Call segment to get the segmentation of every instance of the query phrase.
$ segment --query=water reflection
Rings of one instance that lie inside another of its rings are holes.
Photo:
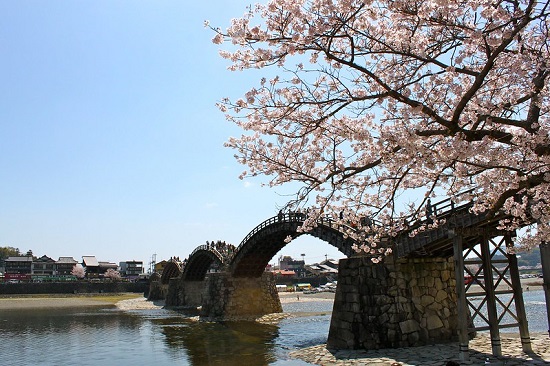
[[[197,321],[181,314],[163,309],[149,310],[137,310],[124,312],[111,308],[20,309],[0,312],[0,360],[10,360],[10,365],[64,365],[76,363],[82,366],[102,364],[109,364],[202,365],[305,365],[303,361],[289,359],[288,353],[296,348],[325,343],[328,332],[332,302],[304,302],[283,304],[283,310],[300,316],[282,320],[277,326],[252,322],[227,322],[221,323]]]
[[[29,309],[14,311],[3,311],[0,315],[0,354],[4,360],[10,360],[9,365],[29,365],[33,364],[50,365],[61,365],[71,363],[77,360],[83,365],[110,361],[119,356],[131,351],[135,346],[134,342],[139,339],[141,321],[138,317],[126,316],[119,313],[95,308],[71,309]]]
[[[217,364],[232,365],[267,365],[275,360],[274,352],[275,340],[279,334],[277,326],[252,322],[227,322],[221,323],[188,321],[182,324],[164,325],[162,329],[167,344],[177,353],[182,349],[185,349],[189,360],[193,365]]]
[[[36,336],[45,335],[53,333],[60,334],[65,332],[69,329],[76,331],[87,329],[87,333],[95,329],[103,329],[129,331],[139,328],[141,322],[140,318],[123,316],[112,316],[115,312],[104,309],[94,308],[71,308],[67,309],[27,309],[15,311],[5,311],[0,314],[0,333],[9,333],[16,337],[20,334],[32,334]]]
[[[281,320],[276,326],[251,322],[233,322],[217,323],[196,321],[177,313],[162,309],[124,312],[111,309],[99,308],[35,309],[7,311],[0,312],[0,360],[9,365],[60,365],[77,364],[81,366],[122,364],[187,365],[306,365],[303,361],[289,359],[289,352],[299,348],[325,343],[328,335],[332,302],[322,301],[283,303],[283,310],[296,316]],[[542,290],[523,293],[529,320],[530,331],[546,331],[546,309]]]

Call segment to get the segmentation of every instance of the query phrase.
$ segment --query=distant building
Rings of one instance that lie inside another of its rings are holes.
[[[9,257],[5,259],[5,274],[32,274],[32,270],[33,256],[17,256],[15,257]]]
[[[294,260],[292,257],[288,256],[281,256],[279,259],[279,270],[288,271],[293,271],[295,272],[297,277],[301,277],[305,276],[305,261],[303,260]]]
[[[154,268],[154,272],[160,273],[161,275],[164,269],[164,268],[168,262],[169,261],[163,260],[160,262],[155,263]]]
[[[5,266],[4,281],[18,281],[16,282],[25,281],[30,281],[32,273],[32,265],[33,259],[32,254],[29,256],[19,256],[9,257],[5,259]]]
[[[143,261],[134,261],[136,260],[131,261],[119,262],[120,270],[120,274],[125,277],[138,277],[142,274],[144,273]]]
[[[72,257],[59,257],[58,261],[55,262],[57,274],[63,276],[71,275],[72,269],[73,271],[74,266],[78,264],[78,261],[76,260]]]
[[[320,263],[317,263],[310,265],[305,266],[307,272],[312,275],[317,276],[324,276],[328,278],[333,278],[331,279],[337,278],[338,272],[338,261],[332,259],[328,259]]]
[[[56,269],[55,260],[43,254],[43,256],[32,261],[32,274],[36,276],[52,276],[56,274]]]
[[[108,269],[112,269],[116,271],[118,270],[118,266],[116,263],[100,261],[98,262],[99,268],[99,272],[100,274],[104,274]]]
[[[281,270],[277,269],[272,271],[276,277],[287,278],[291,278],[295,277],[296,273],[295,271],[289,270]]]
[[[86,272],[86,276],[89,278],[95,278],[99,277],[100,272],[99,263],[96,258],[95,256],[83,256],[82,259],[82,266],[85,268]]]

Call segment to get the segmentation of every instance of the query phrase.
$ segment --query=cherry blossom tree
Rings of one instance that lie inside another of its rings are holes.
[[[233,20],[226,30],[211,27],[215,33],[213,43],[226,45],[220,54],[231,62],[230,70],[263,69],[268,74],[238,100],[223,99],[218,105],[227,118],[245,131],[242,136],[228,139],[227,146],[234,148],[239,162],[247,166],[240,178],[262,175],[267,177],[266,184],[273,187],[293,182],[301,184],[290,206],[310,205],[310,218],[303,227],[307,230],[321,213],[339,219],[340,211],[359,228],[365,215],[384,224],[381,235],[394,234],[406,223],[425,218],[428,198],[452,197],[457,202],[474,200],[473,212],[490,214],[507,213],[510,218],[501,221],[501,228],[511,230],[531,224],[522,242],[529,247],[550,238],[550,198],[549,71],[549,1],[521,0],[273,0],[249,8],[243,17]],[[360,249],[374,253],[384,252],[373,248],[377,239],[373,237],[372,246],[365,245]]]
[[[119,272],[111,268],[110,268],[108,269],[107,269],[104,275],[104,277],[112,280],[113,281],[117,281],[121,279],[121,276]]]
[[[79,279],[83,279],[85,277],[86,273],[85,269],[81,264],[77,264],[72,268],[71,273],[73,275]]]

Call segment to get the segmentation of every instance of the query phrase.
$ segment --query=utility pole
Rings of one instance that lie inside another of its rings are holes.
[[[156,258],[157,254],[156,253],[152,255],[151,260],[149,263],[150,268],[149,269],[149,273],[152,274],[154,273],[154,271],[156,263]]]

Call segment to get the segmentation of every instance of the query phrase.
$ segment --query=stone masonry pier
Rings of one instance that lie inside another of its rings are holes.
[[[456,339],[457,329],[457,296],[455,291],[454,264],[453,259],[439,258],[411,258],[395,260],[389,256],[383,263],[374,264],[367,257],[356,257],[341,260],[339,266],[339,278],[327,344],[327,348],[342,349],[372,349],[417,346],[448,341]]]
[[[207,275],[205,283],[202,303],[201,316],[228,318],[248,317],[268,314],[282,312],[282,308],[275,284],[273,273],[267,272],[256,278],[234,277],[225,271],[218,273],[211,273]]]

